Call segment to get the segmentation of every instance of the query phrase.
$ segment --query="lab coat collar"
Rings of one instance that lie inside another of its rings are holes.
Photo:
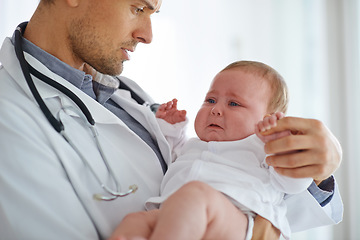
[[[123,90],[117,90],[111,98],[127,111],[132,116],[147,129],[153,138],[157,140],[160,149],[166,161],[168,162],[170,158],[170,152],[168,144],[160,129],[152,112],[144,106],[138,104],[133,100],[128,92]],[[92,115],[96,123],[107,124],[119,124],[127,127],[125,123],[121,121],[118,117],[104,107],[93,99],[64,79],[56,74],[52,72],[36,59],[27,53],[24,53],[26,59],[35,69],[66,87],[79,97],[87,107]],[[6,38],[0,51],[0,61],[4,67],[14,80],[31,99],[35,100],[27,84],[23,74],[18,60],[15,54],[14,47],[9,38]],[[64,106],[73,105],[72,100],[54,88],[41,81],[34,77],[32,77],[40,94],[43,99],[57,97],[59,97]],[[76,113],[68,113],[77,116]]]
[[[24,53],[26,59],[35,69],[66,87],[79,97],[84,103],[86,105],[93,116],[95,122],[99,123],[114,124],[112,123],[125,124],[113,114],[90,97],[61,77],[52,72],[36,59],[27,53]],[[14,80],[32,100],[33,96],[27,84],[23,74],[18,60],[16,57],[13,44],[11,42],[10,38],[6,38],[0,51],[0,61]],[[59,97],[64,105],[73,105],[72,101],[67,97],[56,89],[44,83],[32,75],[35,84],[40,94],[43,99],[57,97]]]

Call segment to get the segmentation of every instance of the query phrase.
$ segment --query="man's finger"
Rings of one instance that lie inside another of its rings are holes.
[[[274,168],[275,171],[281,175],[294,178],[311,178],[316,179],[316,177],[318,174],[318,166],[316,165],[311,165],[309,166],[297,168]]]
[[[318,143],[311,137],[307,135],[289,135],[265,143],[264,149],[267,154],[280,154],[291,151],[295,151],[306,150],[314,148]]]
[[[280,132],[286,130],[288,130],[296,132],[308,133],[312,131],[314,129],[318,129],[323,127],[323,125],[320,121],[313,119],[306,119],[294,117],[285,117],[279,120],[278,119],[276,126],[264,132],[263,131],[263,135],[268,135],[272,134],[276,132]]]
[[[290,169],[299,168],[314,165],[316,165],[312,156],[314,155],[312,151],[294,151],[286,153],[277,155],[272,155],[267,157],[266,160],[267,164],[274,167]]]

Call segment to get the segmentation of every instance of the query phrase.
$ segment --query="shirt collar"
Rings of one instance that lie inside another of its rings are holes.
[[[38,60],[44,65],[51,71],[65,79],[91,97],[97,99],[93,89],[92,80],[92,76],[80,70],[76,69],[65,63],[60,60],[59,59],[43,50],[31,42],[24,38],[23,39],[23,50],[31,55]],[[12,37],[12,43],[15,44],[15,33]]]
[[[102,84],[95,81],[93,81],[93,88],[97,96],[96,98],[99,103],[103,105],[106,101],[108,101],[112,94],[115,92],[116,88],[110,87]]]

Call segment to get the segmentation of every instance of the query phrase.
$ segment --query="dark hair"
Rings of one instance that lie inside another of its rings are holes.
[[[41,0],[41,2],[43,2],[45,4],[52,4],[56,1],[54,0]]]

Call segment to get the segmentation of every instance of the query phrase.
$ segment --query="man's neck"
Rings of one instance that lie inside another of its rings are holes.
[[[62,16],[55,17],[53,16],[48,16],[52,14],[60,15],[56,11],[52,11],[51,6],[41,6],[40,2],[38,9],[37,9],[29,22],[23,35],[25,38],[40,48],[67,64],[77,69],[82,70],[83,68],[83,62],[77,60],[72,53],[69,42],[68,37],[67,29],[66,27],[67,23]]]

